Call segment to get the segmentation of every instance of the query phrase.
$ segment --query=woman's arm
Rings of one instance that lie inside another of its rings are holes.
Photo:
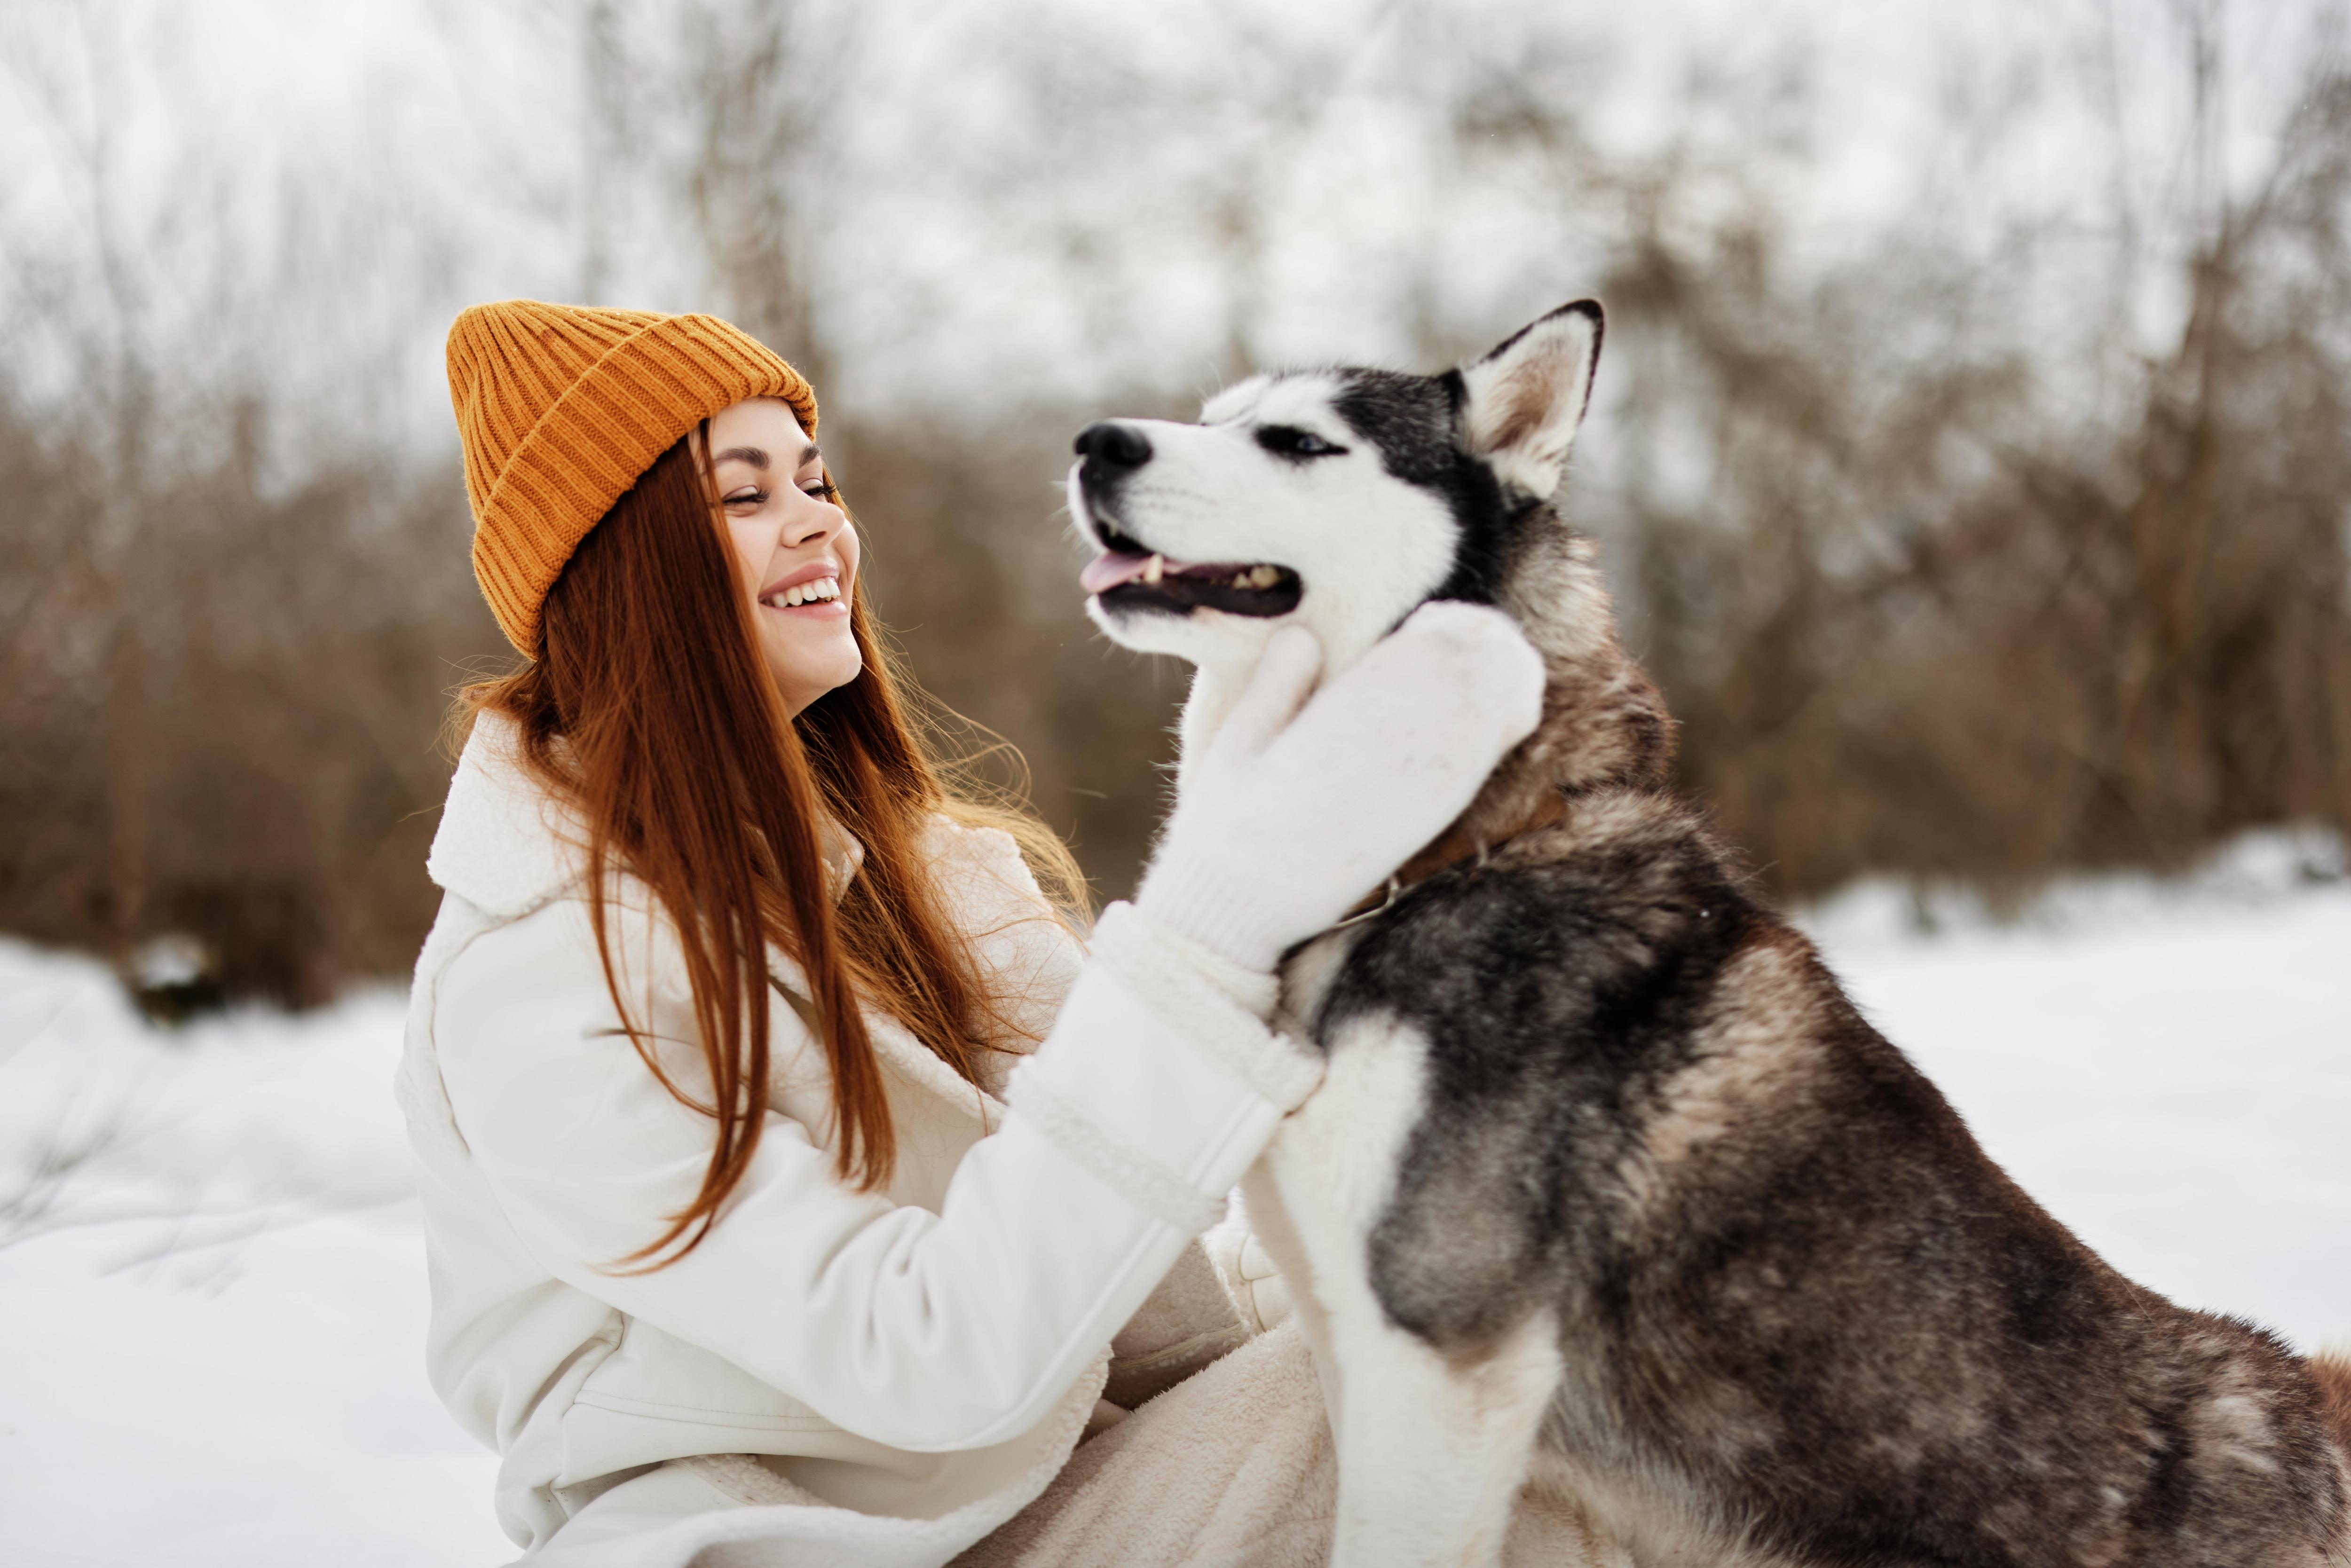
[[[518,1234],[552,1274],[620,1309],[725,1357],[847,1429],[901,1448],[933,1451],[987,1446],[1033,1427],[1141,1303],[1318,1073],[1314,1063],[1199,975],[1134,912],[1118,905],[1103,917],[1097,951],[1044,1047],[1016,1073],[1008,1124],[965,1155],[938,1215],[849,1189],[799,1124],[773,1113],[737,1197],[699,1248],[664,1269],[631,1276],[610,1270],[692,1198],[708,1157],[711,1123],[664,1091],[619,1031],[580,904],[556,905],[479,939],[444,971],[435,998],[436,1050],[458,1124]],[[789,1012],[777,1009],[778,1062],[813,1046]],[[671,1043],[664,1059],[688,1085],[697,1051]],[[653,1000],[656,1029],[675,1029],[683,1007]]]

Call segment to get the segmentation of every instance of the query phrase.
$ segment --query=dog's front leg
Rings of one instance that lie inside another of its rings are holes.
[[[1340,1471],[1334,1568],[1489,1568],[1497,1563],[1544,1410],[1558,1387],[1561,1357],[1546,1314],[1482,1346],[1438,1348],[1394,1322],[1382,1304],[1372,1273],[1370,1237],[1394,1199],[1403,1151],[1423,1112],[1424,1041],[1410,1027],[1384,1019],[1352,1026],[1331,1042],[1330,1070],[1316,1094],[1285,1124],[1253,1178],[1271,1186],[1282,1218],[1263,1232],[1280,1264],[1294,1248],[1303,1266],[1290,1283],[1315,1352],[1333,1429]]]

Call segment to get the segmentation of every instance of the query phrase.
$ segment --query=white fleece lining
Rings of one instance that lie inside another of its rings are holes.
[[[1302,1103],[1320,1081],[1324,1064],[1283,1036],[1270,1033],[1261,1019],[1202,974],[1133,906],[1118,903],[1103,912],[1090,947],[1094,959],[1108,966],[1136,999],[1160,1016],[1185,1019],[1186,1040],[1201,1047],[1259,1095],[1285,1113]]]
[[[495,918],[516,919],[550,900],[579,878],[585,826],[575,812],[550,795],[528,774],[519,759],[520,727],[500,714],[478,714],[455,772],[426,864],[434,883],[463,897]]]
[[[1056,1146],[1144,1209],[1189,1237],[1206,1230],[1223,1218],[1225,1197],[1203,1194],[1123,1139],[1114,1136],[1088,1112],[1053,1092],[1035,1071],[1024,1069],[1014,1073],[1007,1097],[1016,1112],[1029,1118]]]

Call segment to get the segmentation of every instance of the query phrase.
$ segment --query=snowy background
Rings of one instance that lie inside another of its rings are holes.
[[[255,1011],[162,1033],[141,1022],[100,965],[0,944],[0,1506],[9,1561],[54,1568],[486,1565],[511,1556],[489,1512],[494,1466],[440,1411],[420,1371],[426,1303],[421,1236],[391,1083],[403,999],[389,987],[298,1019]],[[1990,921],[1964,898],[1863,885],[1805,917],[1865,1009],[1927,1069],[2022,1184],[2120,1268],[2184,1303],[2240,1312],[2274,1326],[2308,1349],[2351,1325],[2351,885],[2334,840],[2270,834],[2243,841],[2190,880],[2095,879],[2062,883],[2010,924]]]

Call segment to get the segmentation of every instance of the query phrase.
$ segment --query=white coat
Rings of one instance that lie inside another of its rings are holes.
[[[887,1190],[862,1194],[834,1176],[825,1059],[789,996],[772,998],[773,1084],[758,1153],[718,1223],[693,1253],[652,1273],[616,1270],[692,1199],[708,1159],[714,1124],[657,1083],[622,1030],[589,924],[575,819],[517,765],[511,724],[486,715],[464,751],[428,865],[446,897],[419,962],[398,1089],[419,1166],[434,1301],[427,1372],[459,1422],[503,1456],[496,1501],[501,1522],[537,1563],[657,1565],[735,1559],[724,1544],[757,1542],[757,1562],[914,1567],[944,1563],[1042,1492],[1098,1410],[1115,1335],[1131,1399],[1158,1388],[1248,1336],[1190,1240],[1219,1217],[1223,1197],[1320,1073],[1314,1060],[1264,1028],[1271,980],[1228,969],[1115,904],[1098,924],[1091,959],[1053,919],[1008,836],[939,823],[929,846],[949,900],[991,971],[1051,1032],[1025,1061],[1008,1040],[983,1092],[966,1083],[885,1015],[869,1015],[899,1143]],[[612,883],[611,949],[632,1010],[682,1086],[707,1082],[674,936],[632,878]],[[798,990],[799,970],[771,949],[778,982]],[[747,1462],[758,1466],[757,1487],[725,1484]]]

